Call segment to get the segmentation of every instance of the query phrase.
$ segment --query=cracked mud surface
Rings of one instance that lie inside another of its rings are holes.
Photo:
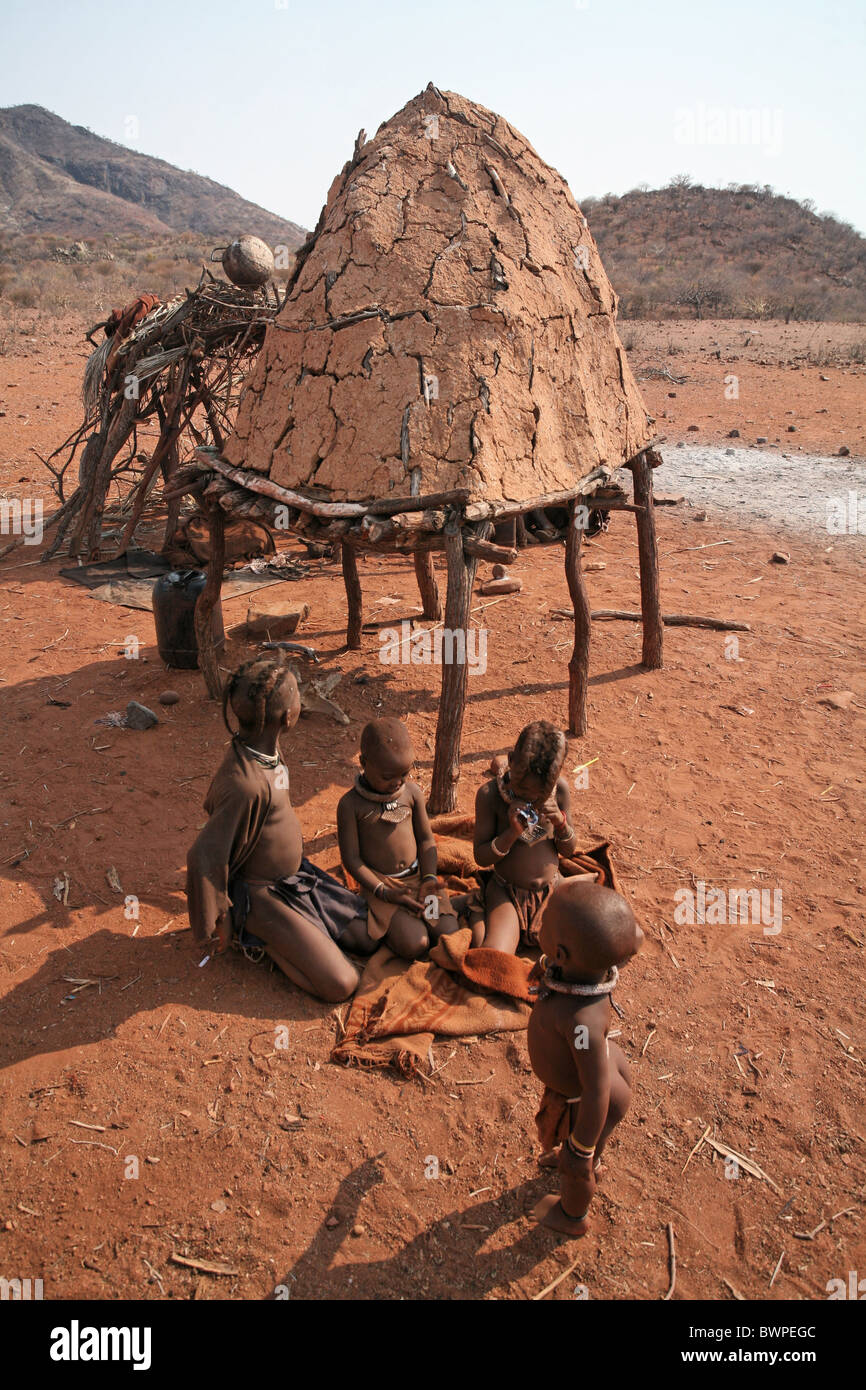
[[[225,456],[231,463],[265,473],[280,485],[342,500],[468,487],[474,498],[521,500],[566,489],[602,461],[618,467],[653,437],[647,414],[615,329],[616,300],[584,218],[564,181],[504,119],[453,94],[429,87],[380,128],[335,179],[313,238],[301,252],[287,299],[252,375]]]

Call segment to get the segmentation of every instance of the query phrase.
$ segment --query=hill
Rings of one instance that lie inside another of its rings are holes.
[[[0,109],[0,230],[10,236],[43,233],[62,240],[95,239],[118,235],[158,238],[170,233],[197,233],[218,241],[247,230],[274,244],[283,243],[293,250],[304,241],[305,229],[240,197],[228,188],[192,172],[184,172],[165,161],[134,151],[72,124],[37,105],[25,105]]]
[[[609,276],[620,297],[620,317],[662,317],[680,314],[862,321],[866,316],[866,240],[853,228],[828,213],[818,214],[813,205],[776,194],[770,186],[740,185],[723,189],[702,187],[681,176],[662,190],[639,188],[624,194],[579,200]]]

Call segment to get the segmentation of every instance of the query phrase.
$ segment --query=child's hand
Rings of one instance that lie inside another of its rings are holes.
[[[526,809],[522,803],[510,802],[508,809],[508,818],[510,827],[516,837],[519,838],[527,827],[527,822],[521,815],[521,810]]]
[[[546,818],[557,832],[566,824],[566,816],[558,804],[556,796],[555,788],[541,806],[537,807],[540,817]]]
[[[408,894],[397,889],[386,887],[384,896],[386,901],[393,905],[401,907],[415,915],[422,916],[424,911],[424,903]]]

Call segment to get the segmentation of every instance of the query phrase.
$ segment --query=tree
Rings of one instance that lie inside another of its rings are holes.
[[[675,303],[693,307],[699,320],[703,318],[703,310],[705,306],[717,311],[726,297],[724,289],[716,283],[705,281],[696,281],[685,287],[678,295]]]

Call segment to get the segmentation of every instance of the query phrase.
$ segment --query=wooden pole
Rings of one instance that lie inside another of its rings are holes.
[[[88,441],[82,461],[82,471],[88,470],[84,484],[79,484],[82,500],[69,552],[77,557],[86,549],[93,553],[98,552],[100,541],[100,523],[110,479],[111,465],[133,431],[137,409],[137,401],[124,399],[104,432]]]
[[[213,626],[213,614],[220,601],[220,597],[225,555],[225,513],[215,504],[209,511],[210,555],[207,567],[207,579],[206,584],[196,603],[194,623],[198,650],[199,667],[203,674],[210,699],[221,698],[223,684],[218,665],[218,653],[214,643]]]
[[[356,551],[352,545],[344,540],[340,546],[342,571],[348,606],[346,644],[349,649],[357,650],[361,648],[361,636],[363,619],[362,602],[362,593],[358,571]]]
[[[570,505],[565,563],[567,584],[573,607],[574,621],[574,645],[569,667],[568,727],[570,733],[583,736],[587,729],[586,704],[588,684],[590,634],[591,630],[590,606],[581,568],[581,555],[583,528],[575,524],[582,515],[583,498],[579,497]]]
[[[641,605],[643,628],[642,663],[647,669],[660,669],[663,663],[663,625],[661,609],[657,543],[654,518],[652,465],[643,451],[629,463],[633,475],[635,503],[643,509],[636,513],[640,571]]]
[[[458,783],[460,772],[460,750],[466,699],[468,668],[466,660],[472,589],[477,564],[475,557],[465,553],[462,531],[458,522],[451,522],[446,528],[447,587],[442,651],[442,677],[431,792],[428,808],[433,815],[452,811],[456,808]],[[486,539],[492,529],[487,523],[473,530],[478,539]]]
[[[431,554],[430,551],[416,550],[414,554],[414,568],[423,607],[423,615],[424,619],[440,620],[443,615],[441,602]]]

